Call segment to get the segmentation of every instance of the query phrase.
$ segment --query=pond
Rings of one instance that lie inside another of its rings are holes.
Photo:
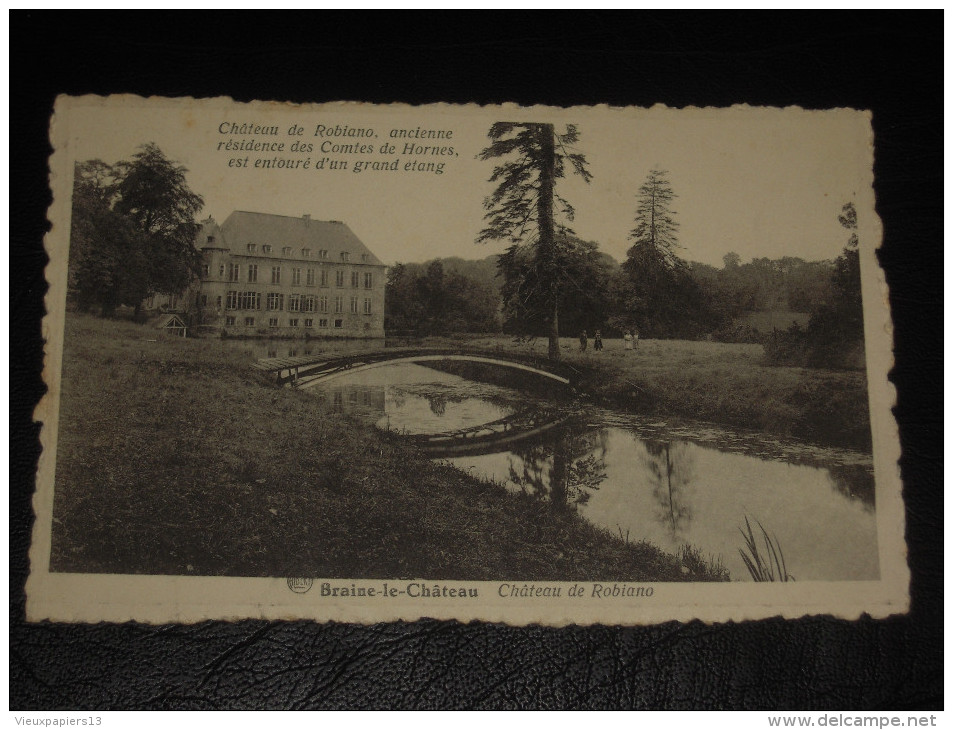
[[[760,525],[781,550],[788,573],[797,580],[869,580],[879,578],[873,477],[871,455],[674,419],[640,416],[573,402],[559,402],[546,395],[478,381],[421,365],[401,364],[348,375],[306,392],[326,401],[335,411],[351,413],[382,429],[407,437],[453,432],[510,419],[517,421],[527,412],[572,415],[544,435],[519,440],[510,437],[494,448],[492,433],[488,445],[465,454],[454,448],[436,449],[435,456],[480,478],[498,482],[515,491],[524,491],[550,503],[554,509],[573,509],[586,519],[626,541],[646,540],[671,553],[687,545],[727,568],[733,580],[752,580],[741,554],[747,519],[762,551],[765,547]],[[453,436],[440,443],[455,443]]]

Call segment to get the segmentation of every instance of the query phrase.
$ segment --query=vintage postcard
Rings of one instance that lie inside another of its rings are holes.
[[[53,117],[45,378],[49,391],[35,415],[43,424],[26,608],[29,620],[182,622],[247,618],[369,622],[431,618],[530,624],[639,624],[672,620],[722,621],[815,614],[882,617],[908,610],[908,579],[891,369],[892,332],[884,280],[874,255],[882,237],[873,192],[874,141],[868,112],[737,107],[721,109],[249,103],[119,96],[58,99]]]

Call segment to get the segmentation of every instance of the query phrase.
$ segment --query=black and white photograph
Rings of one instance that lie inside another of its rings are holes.
[[[682,109],[240,104],[226,99],[148,99],[120,96],[60,98],[51,128],[53,206],[50,211],[45,419],[27,614],[35,619],[181,621],[236,617],[366,621],[433,617],[551,624],[641,624],[673,619],[732,620],[778,615],[886,616],[906,610],[908,578],[890,369],[890,318],[875,252],[882,236],[872,193],[874,139],[866,112],[743,107]]]

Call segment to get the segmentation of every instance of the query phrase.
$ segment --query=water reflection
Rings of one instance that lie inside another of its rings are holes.
[[[505,431],[495,438],[489,431],[482,448],[446,458],[460,468],[546,501],[555,510],[574,510],[595,524],[632,540],[646,540],[670,552],[691,544],[704,556],[721,557],[734,580],[750,579],[738,550],[744,545],[739,528],[747,515],[777,537],[791,573],[801,580],[877,579],[878,563],[873,478],[869,456],[842,450],[823,449],[719,429],[708,424],[674,423],[589,407],[581,415],[556,424],[542,436],[522,440]],[[316,388],[337,410],[358,414],[377,426],[404,434],[444,434],[469,429],[470,436],[482,425],[517,417],[528,409],[554,409],[553,403],[506,388],[479,383],[416,365],[402,365],[363,372],[337,381],[333,387]]]
[[[509,461],[509,481],[527,493],[546,501],[557,511],[569,509],[578,504],[585,504],[606,478],[605,461],[593,450],[594,442],[599,440],[600,431],[580,432],[568,425],[544,440],[533,440],[510,447],[509,452],[513,456]]]
[[[685,444],[647,440],[640,443],[645,454],[640,457],[652,486],[652,492],[658,506],[656,513],[657,520],[667,528],[670,526],[673,539],[683,533],[692,516],[690,505],[690,494],[695,476],[693,458]],[[636,449],[640,445],[636,438]]]
[[[385,413],[385,388],[381,385],[373,385],[353,384],[323,391],[315,391],[319,401],[327,404],[332,412],[342,414],[352,414],[360,417],[377,419]]]

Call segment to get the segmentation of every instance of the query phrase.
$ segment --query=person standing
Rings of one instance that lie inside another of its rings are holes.
[[[624,352],[633,350],[633,336],[629,330],[625,330],[623,338],[624,342]]]
[[[594,345],[594,351],[602,351],[603,347],[602,337],[601,334],[601,330],[597,330],[595,334]]]
[[[587,345],[588,341],[587,334],[584,329],[579,336],[580,347],[580,351],[583,352],[587,349]]]

